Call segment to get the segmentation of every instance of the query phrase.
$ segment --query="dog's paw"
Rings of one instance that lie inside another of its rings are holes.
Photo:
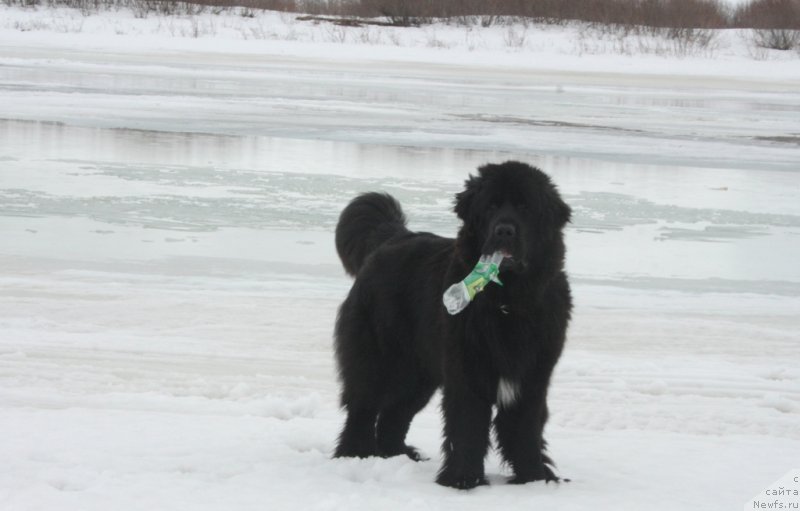
[[[545,465],[541,465],[538,469],[527,473],[518,473],[507,482],[510,484],[525,484],[529,482],[542,481],[548,483],[552,482],[557,484],[561,482],[569,482],[569,479],[562,479],[557,476],[549,466]]]
[[[379,449],[378,455],[384,458],[391,458],[391,457],[404,455],[416,462],[427,461],[430,459],[424,455],[415,447],[406,445],[402,445],[391,449]]]
[[[446,473],[441,473],[437,478],[436,482],[441,485],[462,490],[467,490],[472,489],[478,486],[488,485],[488,482],[483,475],[453,475]]]
[[[377,455],[374,446],[368,445],[339,445],[336,449],[333,455],[333,458],[369,458]]]
[[[508,484],[514,484],[518,485],[538,481],[544,481],[548,484],[552,482],[556,484],[563,482],[569,482],[569,479],[562,479],[558,477],[548,478],[538,478],[527,476],[515,476],[508,480]]]
[[[427,461],[431,459],[425,456],[416,448],[412,446],[405,446],[405,454],[412,460],[416,462]]]

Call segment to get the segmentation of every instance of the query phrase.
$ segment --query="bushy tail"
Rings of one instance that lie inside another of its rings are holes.
[[[391,195],[372,192],[360,195],[351,201],[341,213],[335,233],[335,240],[337,251],[346,272],[352,276],[356,275],[369,255],[382,244],[395,236],[407,233],[405,216],[398,202]]]

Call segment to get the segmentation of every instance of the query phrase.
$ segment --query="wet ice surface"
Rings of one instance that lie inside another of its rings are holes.
[[[595,158],[641,164],[672,164],[746,169],[767,168],[792,170],[796,168],[800,98],[795,81],[773,83],[748,79],[678,78],[663,86],[664,76],[632,76],[623,85],[613,76],[596,73],[544,72],[498,67],[447,66],[409,63],[357,62],[232,55],[162,53],[157,59],[123,53],[83,53],[11,47],[4,52],[0,76],[4,84],[4,117],[64,122],[89,126],[244,135],[238,143],[253,151],[252,135],[442,148],[505,150]],[[69,101],[77,92],[81,102]]]
[[[797,201],[798,171],[759,169],[747,170],[629,164],[535,153],[425,148],[251,136],[214,135],[80,127],[49,122],[0,120],[4,155],[3,222],[25,223],[25,229],[10,230],[20,252],[31,242],[35,247],[27,255],[35,256],[47,231],[38,232],[56,221],[90,219],[103,225],[76,233],[92,250],[77,249],[91,259],[93,250],[108,250],[104,256],[125,257],[208,256],[215,240],[227,238],[227,230],[254,229],[252,236],[232,236],[249,247],[255,240],[270,241],[262,232],[276,230],[307,237],[323,236],[325,257],[314,262],[338,267],[329,238],[343,204],[360,191],[379,189],[394,194],[404,205],[415,228],[452,236],[458,224],[449,210],[465,176],[481,163],[517,157],[538,165],[552,175],[574,209],[569,266],[573,278],[659,279],[695,279],[694,288],[715,287],[716,278],[735,282],[743,289],[791,289],[800,282],[800,267],[794,263],[800,229],[800,206]],[[289,262],[293,250],[285,247],[254,251],[242,248],[237,258]],[[140,242],[156,245],[118,251],[115,232],[141,228]],[[203,244],[186,249],[169,244],[202,240]],[[225,242],[219,255],[226,256],[231,241]],[[290,262],[310,261],[305,254]]]
[[[570,508],[734,509],[800,459],[800,372],[797,368],[800,301],[800,145],[800,95],[787,84],[740,83],[518,72],[502,69],[315,62],[240,56],[231,60],[197,54],[140,56],[13,49],[0,53],[0,425],[12,442],[0,443],[0,494],[9,509],[176,508],[312,507],[337,509],[560,506]],[[439,421],[434,403],[416,419],[409,438],[433,460],[328,460],[342,417],[337,408],[330,336],[337,306],[350,286],[334,254],[332,231],[341,208],[360,190],[385,190],[400,199],[414,228],[453,236],[452,196],[477,164],[511,158],[528,160],[551,174],[575,212],[568,233],[568,264],[577,303],[569,344],[554,380],[548,435],[554,457],[571,485],[503,487],[504,469],[493,454],[486,467],[495,486],[465,497],[431,484],[438,464]]]

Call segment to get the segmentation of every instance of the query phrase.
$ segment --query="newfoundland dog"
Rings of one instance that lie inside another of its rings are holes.
[[[546,400],[551,374],[562,350],[572,305],[570,290],[564,269],[565,247],[562,231],[572,214],[546,173],[523,163],[510,161],[481,167],[478,176],[470,176],[463,191],[457,194],[454,211],[463,223],[455,240],[428,233],[409,232],[400,204],[388,194],[368,193],[358,196],[342,212],[336,230],[336,248],[346,271],[356,279],[340,309],[335,330],[335,349],[341,383],[341,403],[348,414],[335,451],[335,457],[357,457],[406,455],[415,460],[423,459],[418,451],[404,442],[413,417],[425,406],[437,388],[443,388],[442,409],[444,421],[443,462],[436,481],[440,484],[465,490],[487,483],[483,467],[493,426],[499,452],[514,474],[509,482],[557,481],[542,433],[548,414]],[[499,275],[502,285],[488,284],[462,312],[450,316],[442,303],[443,292],[452,284],[464,280],[482,256],[500,251],[503,256]]]

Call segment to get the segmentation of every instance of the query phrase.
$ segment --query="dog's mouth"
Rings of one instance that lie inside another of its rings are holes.
[[[502,257],[499,267],[501,271],[517,270],[520,266],[520,259],[516,257],[512,251],[506,248],[499,248],[485,253],[485,255],[490,256],[499,253]]]
[[[509,255],[503,259],[500,265],[500,271],[514,271],[518,270],[520,265],[517,259],[516,259],[511,255]]]
[[[503,258],[500,264],[500,270],[506,270],[514,267],[515,261],[513,254],[509,251],[505,249],[497,250],[503,257]]]

